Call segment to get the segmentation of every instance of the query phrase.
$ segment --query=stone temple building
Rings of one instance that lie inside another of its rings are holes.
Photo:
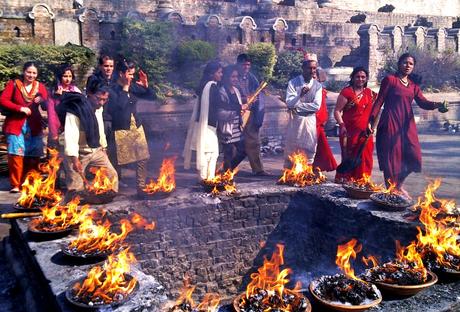
[[[394,0],[355,1],[351,0],[90,0],[0,0],[0,42],[17,44],[32,43],[59,45],[70,43],[87,46],[97,51],[102,48],[116,48],[120,44],[119,39],[120,22],[123,18],[145,20],[170,20],[177,24],[178,32],[183,39],[199,39],[208,41],[217,46],[222,58],[233,58],[236,53],[243,51],[248,44],[256,42],[273,42],[278,51],[291,48],[300,48],[318,53],[322,67],[364,65],[370,69],[371,81],[375,79],[384,54],[397,53],[409,45],[432,48],[441,51],[449,49],[460,53],[459,43],[460,29],[460,0],[409,0],[402,2]]]

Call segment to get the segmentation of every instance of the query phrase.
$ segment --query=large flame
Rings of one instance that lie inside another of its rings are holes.
[[[445,212],[455,207],[455,201],[437,199],[434,195],[434,191],[439,187],[440,181],[437,180],[428,186],[423,199],[419,198],[417,206],[420,211],[419,221],[423,224],[423,228],[417,227],[418,231],[417,240],[417,247],[425,253],[430,252],[434,253],[439,264],[444,267],[460,271],[460,266],[456,267],[446,259],[446,255],[450,255],[460,257],[460,243],[458,240],[460,233],[460,229],[454,225],[456,221],[455,217],[439,215],[441,212]]]
[[[456,204],[454,200],[439,199],[435,195],[435,193],[441,184],[441,179],[435,179],[434,181],[430,182],[425,191],[423,196],[419,197],[417,203],[414,207],[414,210],[421,210],[429,208],[437,209],[441,212],[448,214],[454,214],[456,211]]]
[[[396,240],[396,260],[401,263],[408,264],[412,268],[417,271],[418,271],[422,274],[423,282],[427,279],[428,274],[423,262],[422,255],[418,252],[417,247],[417,243],[413,241],[406,247],[401,246],[400,242]]]
[[[400,194],[400,191],[397,190],[396,185],[397,185],[396,183],[391,181],[392,180],[388,180],[388,187],[386,189],[382,190],[383,193],[388,194]]]
[[[155,227],[155,222],[148,223],[143,217],[136,213],[134,213],[131,218],[131,223],[129,220],[125,219],[120,220],[120,233],[118,234],[110,231],[112,225],[108,220],[102,221],[95,221],[91,215],[87,215],[85,219],[81,224],[79,228],[79,234],[76,240],[71,241],[68,247],[69,251],[75,249],[82,253],[89,254],[99,252],[113,252],[118,250],[125,245],[124,242],[128,234],[136,227],[148,230],[153,230]]]
[[[350,258],[356,259],[357,254],[363,249],[361,244],[357,245],[357,239],[353,239],[348,242],[342,245],[338,245],[336,259],[336,263],[342,272],[348,277],[353,279],[363,281],[355,276],[354,270],[351,266],[350,262]]]
[[[95,175],[95,176],[91,184],[87,185],[87,187],[88,191],[92,193],[97,195],[106,193],[112,191],[113,191],[116,180],[116,176],[111,179],[108,176],[108,172],[107,168],[103,167],[91,167],[89,171]]]
[[[28,173],[21,187],[21,193],[18,204],[25,208],[32,208],[34,204],[37,200],[44,200],[43,205],[57,203],[62,199],[61,193],[55,190],[55,186],[57,175],[61,161],[58,151],[54,149],[49,149],[50,157],[47,162],[39,165],[40,172],[33,170]]]
[[[373,182],[370,175],[364,173],[362,177],[358,179],[352,178],[351,179],[350,183],[360,188],[364,188],[373,191],[378,192],[376,191],[381,191],[384,189],[382,185],[379,185]]]
[[[42,208],[42,217],[38,219],[33,220],[36,229],[44,231],[50,230],[51,231],[56,231],[63,230],[76,225],[85,220],[86,215],[89,213],[89,205],[84,205],[79,208],[80,198],[75,196],[68,204],[64,206],[57,204],[50,207],[46,207]]]
[[[290,293],[296,293],[300,291],[301,285],[299,281],[296,285],[295,288],[291,290],[286,288],[286,285],[289,281],[288,276],[291,272],[291,269],[287,268],[281,270],[280,266],[284,265],[284,259],[283,255],[284,251],[284,245],[280,244],[276,244],[277,248],[270,259],[264,258],[263,266],[259,267],[258,271],[250,275],[251,281],[248,285],[246,291],[246,297],[242,299],[248,299],[253,295],[257,294],[260,289],[262,289],[268,292],[277,294],[279,298],[283,298],[283,294]],[[289,306],[279,311],[291,311],[292,307]]]
[[[302,152],[298,151],[288,156],[292,164],[292,168],[286,168],[278,182],[283,184],[287,184],[302,187],[321,183],[326,181],[326,177],[324,176],[319,168],[314,169],[308,162],[307,156]]]
[[[173,191],[176,187],[175,176],[175,169],[174,165],[176,157],[168,158],[163,160],[160,170],[159,176],[156,182],[152,180],[146,186],[143,191],[149,194],[160,192],[164,192],[168,193]]]
[[[214,188],[212,189],[211,193],[213,195],[218,195],[220,192],[220,188],[224,188],[222,189],[229,194],[237,193],[236,192],[237,190],[234,181],[234,176],[239,171],[235,168],[232,172],[232,170],[228,169],[222,174],[216,174],[214,178],[210,179],[207,179],[203,180],[203,183]]]
[[[92,268],[82,283],[76,283],[73,287],[74,292],[78,298],[88,298],[93,302],[98,302],[102,301],[105,304],[109,304],[113,302],[119,301],[129,295],[135,288],[137,281],[134,277],[129,280],[126,277],[126,273],[129,273],[131,269],[131,265],[136,262],[134,254],[129,251],[129,248],[123,250],[118,254],[109,256],[108,260],[104,263],[103,267],[97,266]]]

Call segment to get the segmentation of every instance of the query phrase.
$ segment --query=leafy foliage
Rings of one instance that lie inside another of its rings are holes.
[[[435,51],[429,50],[422,50],[415,47],[409,47],[405,52],[409,52],[415,56],[416,60],[415,68],[411,79],[420,85],[422,89],[431,91],[456,89],[460,88],[460,61],[457,54],[453,51],[447,50],[440,54]],[[378,77],[381,79],[388,74],[397,72],[397,59],[390,56],[386,60],[383,70]]]
[[[287,85],[290,79],[301,74],[302,72],[302,63],[304,58],[304,54],[302,51],[294,50],[286,51],[278,55],[278,59],[274,69],[273,79],[272,80],[275,87],[282,88],[286,88]]]
[[[125,19],[122,23],[122,33],[121,37],[122,45],[121,52],[126,58],[135,62],[148,74],[150,81],[161,82],[165,81],[167,74],[173,69],[171,59],[172,54],[176,45],[173,34],[174,29],[172,23],[160,22],[155,22],[133,21]]]
[[[25,62],[29,61],[33,61],[37,63],[39,74],[38,80],[50,86],[54,83],[54,74],[61,64],[67,63],[74,65],[77,83],[82,88],[85,83],[82,78],[94,64],[95,60],[95,55],[93,51],[84,47],[69,44],[65,46],[18,45],[0,45],[0,89],[3,89],[7,81],[18,77],[22,72],[22,67]]]
[[[257,43],[249,45],[247,53],[251,57],[252,63],[252,69],[260,80],[270,81],[272,78],[275,65],[277,60],[276,55],[275,47],[270,43]]]
[[[201,78],[203,65],[210,60],[216,57],[216,50],[214,46],[207,42],[199,40],[193,40],[191,41],[187,41],[180,44],[177,49],[176,58],[176,64],[178,71],[181,73],[180,80],[185,87],[196,89]]]

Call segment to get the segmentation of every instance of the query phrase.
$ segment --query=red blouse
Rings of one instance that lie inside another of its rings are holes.
[[[5,119],[3,127],[4,134],[10,134],[19,135],[23,126],[25,121],[27,120],[33,136],[38,135],[42,133],[42,118],[38,108],[40,106],[32,102],[27,102],[24,98],[17,86],[15,86],[15,80],[10,80],[0,96],[0,106],[6,108],[10,113]],[[40,82],[38,92],[45,102],[48,98],[48,93],[45,86]],[[23,107],[29,107],[33,113],[29,116],[19,111]]]

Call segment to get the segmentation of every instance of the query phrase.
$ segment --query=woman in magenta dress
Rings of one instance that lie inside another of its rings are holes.
[[[372,104],[377,94],[367,87],[368,73],[366,69],[362,67],[355,67],[350,76],[350,85],[342,90],[337,99],[337,103],[334,112],[334,116],[340,128],[340,144],[342,152],[342,160],[355,157],[360,147],[364,142],[365,138],[362,134],[367,130],[368,122],[372,108]],[[343,183],[355,179],[360,179],[365,174],[370,176],[373,168],[373,150],[374,144],[372,139],[368,139],[361,156],[361,164],[351,171],[346,173],[336,173],[336,182]]]
[[[408,175],[412,172],[421,172],[421,150],[418,138],[412,105],[414,99],[419,107],[426,110],[433,110],[437,108],[440,112],[447,112],[447,102],[439,103],[428,101],[423,95],[418,85],[411,81],[409,77],[413,70],[416,63],[415,57],[408,53],[404,53],[398,60],[398,73],[387,76],[383,79],[378,96],[372,110],[368,126],[372,125],[382,106],[385,103],[377,129],[377,136],[376,141],[379,166],[384,175],[385,180],[388,186],[390,181],[396,185],[396,189],[406,196],[410,198],[409,194],[402,186]]]

